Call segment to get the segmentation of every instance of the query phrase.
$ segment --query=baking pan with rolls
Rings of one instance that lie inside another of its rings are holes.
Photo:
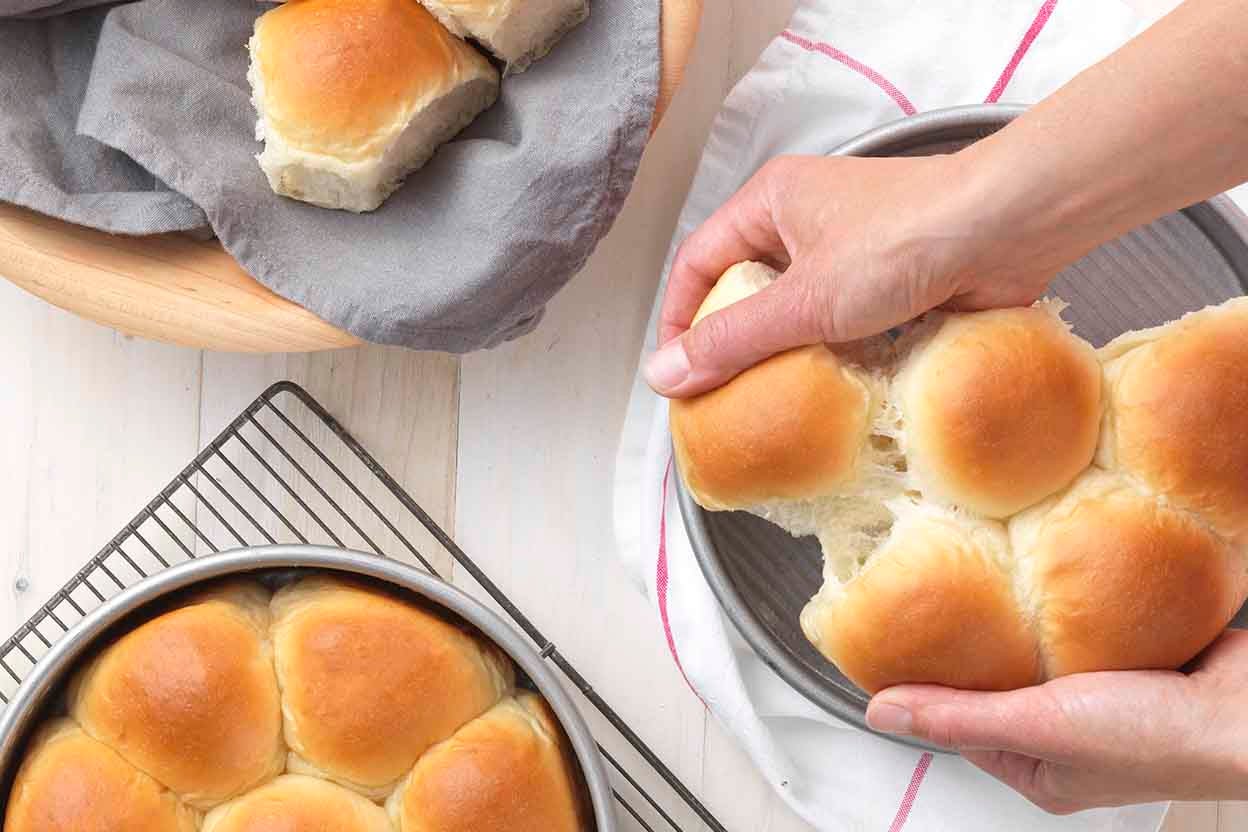
[[[1085,671],[1180,667],[1224,630],[1248,593],[1248,298],[1239,298],[1152,330],[1125,333],[1098,352],[1069,331],[1054,300],[1033,307],[927,315],[900,335],[842,349],[815,345],[770,358],[716,391],[671,404],[671,428],[682,482],[700,506],[752,511],[797,535],[816,535],[825,554],[824,585],[801,612],[801,629],[821,653],[868,693],[901,683],[927,682],[969,689],[1006,690]],[[767,285],[776,273],[762,264],[744,262],[726,272],[699,311],[702,316]]]
[[[969,313],[940,310],[864,343],[799,349],[771,358],[710,394],[672,404],[670,415],[679,503],[694,555],[724,611],[760,658],[801,694],[827,712],[865,730],[869,694],[893,684],[915,681],[989,690],[1018,688],[1081,671],[1184,667],[1229,624],[1243,626],[1248,581],[1248,220],[1224,197],[1177,211],[1102,246],[1056,277],[1048,297],[1031,307]],[[834,151],[842,155],[887,156],[953,152],[1009,123],[1018,108],[979,105],[928,113],[879,128]],[[773,279],[771,268],[747,262],[727,271],[698,315],[753,293]],[[912,738],[883,735],[894,741],[935,749]]]
[[[0,793],[4,832],[88,832],[93,829],[125,829],[131,832],[317,832],[422,832],[492,829],[538,832],[611,831],[611,793],[594,740],[558,681],[521,636],[482,606],[443,582],[395,562],[340,550],[289,546],[237,551],[171,568],[107,602],[54,648],[0,719]]]

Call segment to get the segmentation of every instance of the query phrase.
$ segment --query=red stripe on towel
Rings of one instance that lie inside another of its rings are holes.
[[[986,99],[986,103],[994,103],[998,102],[1024,57],[1049,20],[1059,0],[1046,0],[1041,7],[1017,48]]]
[[[893,821],[889,828],[888,832],[901,832],[909,816],[921,785],[933,759],[933,754],[925,752],[920,757]]]
[[[662,479],[658,553],[656,569],[656,593],[661,621],[669,650],[686,684],[695,694],[700,696],[690,682],[682,666],[675,644],[669,620],[667,598],[669,577],[668,572],[666,542],[666,526],[668,485],[672,468],[672,460],[670,456]]]
[[[882,90],[897,103],[906,116],[916,114],[916,108],[901,91],[877,71],[826,43],[812,41],[786,30],[780,34],[781,38],[807,51],[819,53],[839,62],[866,78]]]

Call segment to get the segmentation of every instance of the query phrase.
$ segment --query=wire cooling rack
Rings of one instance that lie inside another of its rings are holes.
[[[291,382],[280,382],[267,389],[0,648],[0,713],[41,656],[84,616],[122,590],[171,565],[236,547],[280,543],[314,543],[355,549],[405,561],[443,578],[457,572],[457,584],[509,617],[575,690],[609,767],[623,828],[651,832],[725,829],[526,616],[428,514],[338,422],[302,388]]]

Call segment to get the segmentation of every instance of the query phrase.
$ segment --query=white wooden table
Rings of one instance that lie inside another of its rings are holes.
[[[377,347],[308,356],[244,357],[204,353],[129,339],[51,308],[0,280],[0,632],[9,632],[65,580],[228,421],[272,381],[290,377],[309,389],[363,443],[557,642],[562,650],[732,830],[785,832],[808,828],[782,805],[685,686],[669,658],[654,615],[610,555],[610,470],[639,345],[669,237],[713,114],[725,93],[787,20],[793,1],[716,0],[710,3],[685,84],[651,145],[623,215],[581,275],[556,298],[538,332],[516,343],[462,359]],[[1242,805],[1207,803],[1175,807],[1166,832],[1224,832],[1248,828],[1248,813]],[[1134,0],[1141,5],[1160,5],[1173,0]]]

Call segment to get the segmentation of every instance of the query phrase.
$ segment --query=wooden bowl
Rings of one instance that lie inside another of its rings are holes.
[[[200,349],[240,352],[301,352],[348,347],[361,343],[359,339],[335,327],[295,303],[282,298],[247,275],[216,241],[200,241],[181,233],[137,237],[110,234],[81,227],[0,202],[0,275],[52,304],[125,333]],[[662,0],[660,88],[652,128],[658,123],[681,80],[699,25],[702,0]]]

